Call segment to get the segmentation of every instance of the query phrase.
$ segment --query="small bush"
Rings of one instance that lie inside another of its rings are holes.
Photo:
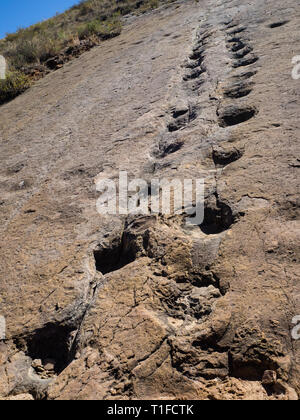
[[[79,7],[79,16],[83,16],[88,15],[88,14],[93,12],[93,5],[89,3],[82,2],[80,6]]]
[[[60,52],[61,49],[63,44],[64,38],[62,37],[59,39],[50,39],[46,37],[41,37],[36,44],[37,52],[37,54],[39,62],[44,62],[48,59],[56,55]]]
[[[151,9],[154,9],[158,7],[159,5],[159,0],[150,0],[147,2],[139,8],[139,11],[143,13]]]
[[[26,63],[30,64],[36,62],[38,58],[38,54],[37,47],[34,41],[35,40],[29,40],[25,39],[18,43],[15,49],[15,52],[14,61],[11,63],[18,68],[19,67]]]
[[[19,70],[29,65],[34,64],[39,64],[46,61],[49,58],[54,56],[59,53],[62,47],[64,39],[59,32],[57,35],[57,39],[52,39],[47,37],[43,35],[30,39],[23,39],[19,42],[14,45],[8,50],[4,53],[10,64],[14,69]]]
[[[30,81],[28,77],[22,73],[17,71],[7,73],[6,79],[0,81],[0,105],[1,105],[13,99],[26,90],[30,87]]]
[[[93,20],[93,21],[86,23],[88,24],[83,25],[79,28],[78,33],[79,39],[87,38],[93,35],[97,36],[101,39],[107,39],[116,36],[120,34],[122,29],[122,25],[119,16],[115,16],[110,19],[106,21]]]
[[[5,41],[8,42],[14,42],[18,40],[19,36],[19,31],[18,31],[14,33],[7,33],[6,36]]]
[[[100,32],[102,27],[102,23],[96,20],[94,20],[92,21],[79,27],[78,32],[79,39],[82,39],[87,38],[92,35],[94,35]]]

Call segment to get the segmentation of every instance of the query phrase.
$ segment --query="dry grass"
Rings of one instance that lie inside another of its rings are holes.
[[[24,91],[30,87],[30,81],[28,77],[21,72],[17,71],[9,72],[5,80],[0,80],[0,105],[1,105],[13,99],[17,96],[24,92]]]

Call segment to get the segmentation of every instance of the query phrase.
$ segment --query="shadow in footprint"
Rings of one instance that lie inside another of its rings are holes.
[[[234,106],[230,106],[218,112],[219,120],[219,124],[221,127],[225,127],[237,125],[247,121],[253,118],[258,112],[256,108],[251,106],[243,107]]]

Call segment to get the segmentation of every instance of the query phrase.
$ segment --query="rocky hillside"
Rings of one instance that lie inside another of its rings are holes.
[[[5,399],[271,399],[298,399],[300,392],[300,341],[292,334],[293,320],[300,312],[299,133],[300,81],[292,78],[292,58],[298,54],[300,10],[298,0],[200,0],[182,0],[140,16],[128,16],[121,35],[104,42],[40,80],[22,95],[0,108],[0,230],[0,398]],[[98,176],[116,180],[124,169],[129,177],[150,180],[154,178],[205,179],[205,217],[202,225],[187,228],[183,216],[104,216],[97,213],[96,202],[100,195],[95,186]]]
[[[14,33],[8,33],[4,39],[0,39],[0,54],[4,56],[7,62],[8,68],[5,80],[0,80],[0,105],[6,103],[27,90],[34,81],[40,79],[50,72],[63,66],[67,62],[87,51],[107,39],[113,38],[121,33],[124,19],[129,13],[139,15],[156,8],[163,4],[170,4],[175,0],[82,0],[63,13],[52,18],[38,23],[27,28],[21,28]]]

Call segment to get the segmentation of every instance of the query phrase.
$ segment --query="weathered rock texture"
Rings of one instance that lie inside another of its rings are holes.
[[[298,54],[300,13],[298,0],[204,0],[197,2],[186,0],[137,18],[129,18],[122,36],[108,41],[41,80],[25,94],[1,108],[0,215],[1,219],[0,314],[6,321],[6,339],[0,343],[0,397],[23,399],[132,399],[188,398],[193,399],[297,399],[300,393],[300,342],[291,338],[292,318],[300,313],[299,258],[300,241],[299,210],[299,132],[300,82],[291,79],[292,57]],[[182,217],[107,217],[97,214],[95,182],[98,176],[118,179],[119,170],[127,170],[130,178],[206,178],[205,219],[203,225],[187,229]]]

